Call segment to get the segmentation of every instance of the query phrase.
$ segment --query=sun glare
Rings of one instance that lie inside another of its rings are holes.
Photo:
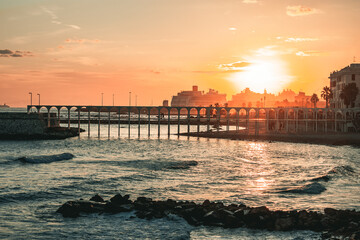
[[[250,65],[243,68],[241,72],[238,72],[231,75],[230,79],[235,85],[238,89],[236,90],[242,90],[245,88],[250,88],[251,91],[262,93],[265,89],[269,92],[275,93],[281,91],[291,81],[291,77],[287,74],[286,69],[285,63],[281,60],[271,58],[273,59],[252,60]]]

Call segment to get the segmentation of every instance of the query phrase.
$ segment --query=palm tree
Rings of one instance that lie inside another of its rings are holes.
[[[359,91],[358,86],[357,88],[356,83],[350,83],[346,85],[345,85],[341,91],[340,96],[341,99],[343,99],[344,103],[346,106],[346,108],[348,108],[350,104],[353,108],[354,106],[357,95]]]
[[[314,108],[316,108],[316,105],[319,100],[318,96],[316,96],[318,95],[314,93],[312,96],[310,101],[314,104]]]
[[[326,108],[328,108],[329,104],[329,100],[333,98],[333,94],[331,90],[328,86],[325,86],[322,91],[321,94],[321,98],[323,98],[326,102]]]

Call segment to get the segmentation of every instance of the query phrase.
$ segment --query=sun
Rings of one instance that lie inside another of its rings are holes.
[[[282,60],[274,58],[266,58],[264,59],[256,59],[249,61],[251,63],[247,66],[242,68],[240,72],[237,72],[231,75],[229,80],[234,83],[238,90],[242,90],[245,88],[250,88],[252,91],[260,93],[264,92],[265,88],[269,92],[275,93],[281,91],[287,85],[291,82],[291,77],[287,73],[286,68],[287,70],[286,64]]]

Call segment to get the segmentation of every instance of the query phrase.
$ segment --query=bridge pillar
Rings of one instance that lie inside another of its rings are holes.
[[[168,138],[170,135],[170,120],[171,108],[167,108],[168,112]]]
[[[178,112],[178,123],[177,128],[178,136],[179,138],[180,130],[180,116],[181,108],[177,108]]]
[[[87,108],[88,112],[88,137],[90,137],[90,120],[91,116],[90,118],[91,114],[90,116],[90,110],[91,109]]]

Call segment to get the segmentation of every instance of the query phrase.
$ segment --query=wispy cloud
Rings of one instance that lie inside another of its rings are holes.
[[[288,42],[308,42],[317,41],[320,39],[316,38],[302,38],[296,37],[298,38],[289,37],[291,38],[287,38],[283,41]]]
[[[14,51],[7,49],[3,49],[5,50],[0,50],[0,57],[24,57],[33,56],[31,52],[29,51]]]
[[[226,64],[220,64],[218,67],[219,69],[227,71],[241,71],[246,67],[250,66],[251,64],[250,62],[242,61],[237,61],[237,62]]]
[[[321,54],[321,52],[320,51],[316,51],[312,50],[314,51],[300,51],[296,52],[296,55],[299,56],[303,57],[314,56],[320,56]]]
[[[278,50],[274,49],[277,47],[275,46],[265,46],[267,47],[260,48],[255,51],[257,57],[258,56],[273,56],[278,55]]]
[[[321,13],[322,11],[318,9],[304,6],[300,5],[295,5],[293,6],[287,6],[286,11],[287,15],[294,17],[299,16],[303,16],[308,15]]]
[[[78,26],[73,24],[64,24],[54,12],[49,9],[45,7],[41,7],[42,10],[49,15],[52,20],[51,22],[54,24],[61,25],[63,25],[77,30],[82,29]]]
[[[81,39],[73,38],[69,38],[65,40],[65,43],[77,43],[81,44],[86,43],[98,43],[101,41],[97,39]]]
[[[253,4],[258,3],[258,0],[243,0],[242,2],[246,4]]]

